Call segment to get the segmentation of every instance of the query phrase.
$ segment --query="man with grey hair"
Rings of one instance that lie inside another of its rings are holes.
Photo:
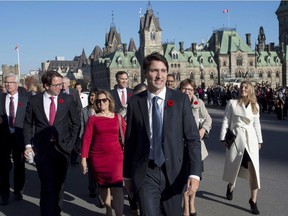
[[[4,76],[4,83],[7,93],[3,95],[1,103],[2,105],[2,122],[0,125],[1,149],[0,154],[0,194],[2,198],[2,205],[7,205],[9,201],[10,193],[10,183],[9,178],[10,172],[12,168],[12,164],[10,155],[12,154],[13,161],[14,167],[14,194],[16,200],[22,200],[23,198],[22,191],[24,186],[25,180],[25,160],[23,154],[25,147],[23,133],[23,123],[25,116],[25,112],[28,100],[28,94],[24,91],[19,91],[19,77],[13,73],[9,73]]]

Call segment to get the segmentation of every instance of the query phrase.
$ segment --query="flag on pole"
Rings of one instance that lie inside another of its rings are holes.
[[[16,44],[15,49],[18,53],[19,47],[19,45],[17,44]]]
[[[229,11],[230,10],[227,9],[223,10],[223,13],[228,13]]]

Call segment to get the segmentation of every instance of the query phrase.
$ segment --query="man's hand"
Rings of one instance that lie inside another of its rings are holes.
[[[27,146],[24,152],[24,158],[25,156],[26,160],[29,160],[29,157],[28,155],[31,151],[34,158],[35,154],[32,148],[33,147],[28,147],[27,149]]]
[[[198,191],[200,181],[194,178],[190,178],[192,177],[188,178],[187,183],[187,191],[188,195],[191,195],[197,192],[197,189]]]

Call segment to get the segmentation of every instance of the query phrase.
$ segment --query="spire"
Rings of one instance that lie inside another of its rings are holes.
[[[152,6],[150,0],[148,1],[147,10],[152,10]]]
[[[112,9],[112,21],[110,27],[111,28],[115,28],[114,17],[114,11]]]

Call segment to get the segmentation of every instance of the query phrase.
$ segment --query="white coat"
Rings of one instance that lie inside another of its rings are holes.
[[[259,148],[258,144],[263,142],[262,137],[259,112],[259,110],[257,114],[253,114],[251,105],[249,104],[246,108],[244,104],[240,105],[238,100],[230,100],[227,105],[225,111],[222,126],[220,133],[220,140],[224,140],[225,134],[228,127],[231,129],[236,136],[235,142],[231,146],[230,150],[226,149],[225,165],[224,170],[223,176],[223,180],[228,182],[234,185],[235,187],[237,176],[248,180],[249,176],[249,172],[247,168],[246,170],[241,164],[245,149],[249,155],[255,169],[258,187],[260,189],[260,181],[259,158]],[[260,107],[257,105],[258,111]]]
[[[200,124],[201,126],[201,127],[205,129],[209,135],[212,125],[212,119],[209,114],[207,110],[203,101],[194,95],[193,97],[193,101],[191,105],[193,114],[198,128],[199,129]],[[208,156],[208,152],[203,139],[201,141],[201,152],[202,160],[203,160]]]

